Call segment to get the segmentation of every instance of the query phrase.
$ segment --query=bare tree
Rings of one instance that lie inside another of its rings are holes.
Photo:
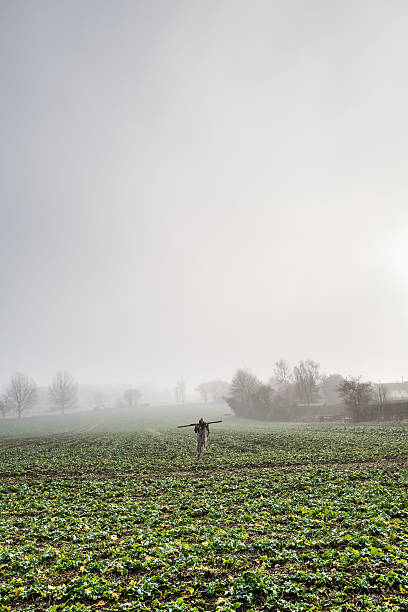
[[[273,417],[273,410],[274,390],[268,385],[264,385],[256,376],[244,369],[240,369],[236,373],[231,383],[230,390],[230,396],[225,399],[236,415],[244,418],[265,419],[269,419]]]
[[[255,395],[261,383],[257,377],[248,371],[243,369],[239,369],[233,378],[231,384],[231,395],[238,401],[244,404],[248,404],[251,402],[251,398]]]
[[[9,412],[11,408],[10,403],[8,399],[5,395],[1,396],[0,397],[0,414],[1,412],[3,418],[5,418],[7,413],[8,412]]]
[[[18,418],[21,418],[23,411],[32,406],[36,400],[37,391],[35,383],[24,373],[19,372],[12,375],[7,392],[7,398],[11,405],[15,408]]]
[[[195,391],[200,393],[205,403],[209,400],[215,402],[221,399],[229,394],[230,390],[230,385],[226,381],[220,380],[211,380],[213,381],[204,382],[196,387]]]
[[[318,397],[319,392],[318,385],[320,379],[319,368],[319,364],[309,359],[308,360],[299,362],[298,366],[295,366],[293,372],[297,396],[300,401],[307,406],[311,406]]]
[[[384,419],[384,406],[386,402],[387,398],[387,389],[384,384],[378,383],[373,386],[374,397],[377,407],[377,418]]]
[[[49,396],[55,407],[64,415],[65,410],[73,408],[76,402],[77,396],[77,385],[69,372],[65,371],[58,371],[55,375],[53,380],[49,388]]]
[[[270,386],[261,383],[258,387],[255,394],[254,399],[255,416],[259,418],[266,419],[273,417],[273,403],[275,392]]]
[[[176,384],[173,390],[177,404],[184,404],[185,402],[186,384],[184,380],[180,379],[176,381]]]
[[[277,412],[281,414],[284,407],[287,414],[291,405],[294,403],[294,380],[289,363],[283,359],[279,360],[274,363],[274,376],[270,379],[269,384],[273,387],[277,386],[278,393],[275,398],[275,404],[279,405]]]
[[[129,408],[132,408],[136,407],[139,401],[142,396],[141,392],[138,389],[134,388],[130,388],[125,391],[123,395],[123,399]]]
[[[369,403],[373,396],[373,388],[370,382],[365,383],[361,382],[361,377],[351,377],[343,380],[341,384],[338,387],[339,394],[343,399],[352,416],[353,420],[357,421],[361,421],[367,418]]]
[[[275,362],[274,373],[274,377],[278,385],[278,391],[285,391],[293,382],[293,376],[289,364],[283,358]]]

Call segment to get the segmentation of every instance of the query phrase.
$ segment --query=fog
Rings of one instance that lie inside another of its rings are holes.
[[[282,357],[292,363],[308,357],[317,360],[325,372],[359,375],[375,380],[393,380],[408,376],[406,353],[408,337],[408,214],[407,197],[408,123],[407,118],[408,4],[401,1],[211,1],[10,1],[0,1],[0,132],[0,339],[0,385],[6,384],[13,371],[25,371],[41,385],[47,385],[57,369],[69,370],[80,383],[144,384],[167,388],[183,377],[190,391],[203,380],[230,379],[237,367],[248,367],[265,379],[272,375],[274,361]]]

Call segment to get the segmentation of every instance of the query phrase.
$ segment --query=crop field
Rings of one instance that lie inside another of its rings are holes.
[[[113,418],[110,424],[97,414],[75,431],[73,418],[6,420],[0,432],[0,610],[60,611],[107,610],[219,611],[408,610],[408,428],[403,424],[375,426],[325,425],[264,425],[239,422],[231,417],[213,426],[208,449],[201,463],[196,460],[194,435],[191,430],[178,430],[168,423],[127,426],[125,421]]]

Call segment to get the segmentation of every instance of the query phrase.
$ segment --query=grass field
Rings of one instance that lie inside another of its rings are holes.
[[[155,411],[146,407],[139,415],[105,413],[29,418],[21,420],[5,419],[0,429],[0,543],[0,610],[164,610],[169,611],[242,610],[408,610],[408,428],[404,426],[268,425],[241,422],[226,416],[222,425],[213,426],[208,451],[201,463],[195,460],[195,440],[191,430],[176,430],[176,423],[191,422],[204,410],[200,406],[174,412],[174,406]],[[208,418],[219,417],[229,410],[216,405],[202,415]]]

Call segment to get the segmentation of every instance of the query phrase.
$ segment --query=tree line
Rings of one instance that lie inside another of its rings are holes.
[[[346,408],[351,419],[355,421],[378,420],[385,418],[385,406],[387,402],[387,391],[385,385],[362,381],[360,377],[344,377],[339,374],[322,374],[318,363],[310,359],[301,361],[292,368],[283,358],[274,363],[273,374],[265,384],[255,375],[244,369],[238,369],[230,384],[222,380],[213,380],[202,383],[196,387],[195,392],[200,393],[204,402],[214,402],[224,399],[238,417],[276,421],[295,420],[309,417],[320,408],[335,410],[339,412]],[[9,413],[13,413],[19,418],[37,402],[38,394],[35,382],[26,374],[19,372],[13,374],[4,393],[0,395],[0,413],[4,417]],[[48,389],[48,396],[52,409],[63,414],[77,405],[78,386],[71,374],[66,371],[57,371]],[[132,408],[138,407],[142,394],[138,389],[132,387],[125,390],[116,406]],[[183,404],[185,400],[186,386],[183,379],[177,381],[174,393],[177,403]]]
[[[11,376],[9,383],[4,391],[0,396],[0,413],[4,419],[7,414],[14,414],[19,418],[37,403],[38,399],[38,391],[36,383],[26,373],[18,372]],[[76,407],[78,399],[78,385],[71,374],[66,371],[57,371],[54,377],[48,388],[48,397],[52,410],[58,411],[63,415],[66,411]],[[135,408],[138,404],[142,395],[138,389],[132,387],[125,390],[120,404],[130,408]],[[95,398],[96,407],[99,403],[98,394]]]
[[[36,384],[26,373],[18,372],[12,375],[9,383],[5,391],[0,397],[0,411],[4,419],[7,413],[14,412],[17,417],[21,418],[26,411],[34,406],[37,402],[38,396],[38,392]],[[63,415],[67,409],[74,408],[77,398],[77,385],[70,373],[65,371],[58,371],[55,375],[51,383],[48,388],[48,394],[53,409],[60,411]]]
[[[237,416],[255,419],[277,421],[293,420],[309,417],[320,408],[330,407],[338,412],[346,408],[351,419],[355,421],[374,420],[384,418],[384,406],[387,400],[387,393],[385,385],[362,381],[360,377],[344,377],[339,374],[322,374],[318,363],[310,359],[300,361],[292,368],[283,358],[275,362],[273,374],[266,384],[246,369],[238,369],[231,382],[229,395],[224,398]]]

